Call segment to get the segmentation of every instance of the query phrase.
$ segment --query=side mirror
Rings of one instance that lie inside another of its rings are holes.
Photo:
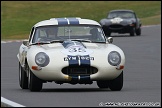
[[[29,45],[29,41],[28,40],[24,40],[23,43],[23,45],[28,46]]]
[[[113,42],[113,38],[111,37],[109,37],[107,38],[109,43],[112,43]]]

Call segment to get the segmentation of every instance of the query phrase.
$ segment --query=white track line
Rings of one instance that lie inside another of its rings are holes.
[[[7,43],[5,41],[1,41],[1,43]]]
[[[1,43],[6,43],[19,42],[23,42],[24,40],[28,40],[26,39],[22,40],[10,40],[6,41],[8,40],[4,41],[1,41]]]
[[[158,25],[153,25],[141,26],[142,27],[149,27],[160,26],[162,24],[156,24]]]
[[[4,98],[5,97],[1,97],[1,106],[4,107],[26,107],[24,106],[19,104]]]

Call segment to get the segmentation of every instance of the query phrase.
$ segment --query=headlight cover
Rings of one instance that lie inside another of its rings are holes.
[[[129,20],[126,22],[129,24],[133,24],[133,21]]]
[[[40,52],[36,54],[35,59],[35,63],[39,66],[44,67],[48,65],[49,63],[49,57],[46,53],[42,52]]]
[[[121,58],[120,54],[116,51],[111,51],[108,55],[108,61],[110,65],[115,66],[119,65],[121,62]]]

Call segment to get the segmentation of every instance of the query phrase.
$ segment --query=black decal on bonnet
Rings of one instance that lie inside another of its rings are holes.
[[[69,56],[68,54],[68,57],[64,57],[64,61],[75,60],[94,60],[94,57],[89,57],[89,55],[85,56]]]
[[[90,61],[95,59],[93,58],[95,57],[90,57],[89,55],[81,56],[74,56],[68,55],[68,57],[64,57],[64,61],[68,61],[69,62],[69,66],[75,66],[73,65],[78,66],[82,66],[80,65],[84,66],[82,65],[90,66]]]

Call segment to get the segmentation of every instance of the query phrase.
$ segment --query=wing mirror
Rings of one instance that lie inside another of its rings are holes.
[[[113,38],[111,37],[109,37],[107,38],[109,43],[112,43],[113,42]]]
[[[29,41],[28,40],[24,40],[23,43],[23,45],[28,46],[29,45]]]

